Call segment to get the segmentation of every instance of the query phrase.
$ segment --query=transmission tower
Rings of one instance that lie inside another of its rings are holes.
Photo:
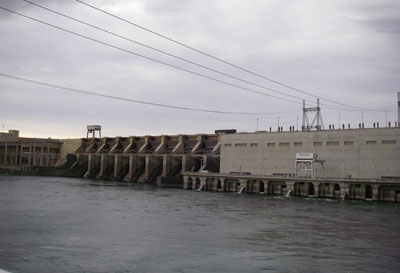
[[[305,106],[305,100],[303,100],[303,120],[302,131],[310,131],[314,130],[319,131],[324,129],[323,120],[322,120],[320,104],[319,99],[317,99],[317,107],[307,108]],[[310,118],[309,120],[308,114],[313,115],[313,119],[312,120],[310,124]]]

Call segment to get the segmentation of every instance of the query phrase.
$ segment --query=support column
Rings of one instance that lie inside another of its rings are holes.
[[[153,182],[153,181],[156,177],[162,170],[162,160],[152,155],[146,155],[145,158],[145,167],[144,176],[139,178],[138,182]]]
[[[219,191],[224,192],[225,190],[225,179],[223,178],[220,179],[221,183],[221,189],[219,189]]]
[[[127,173],[128,173],[129,166],[129,159],[128,157],[121,154],[115,154],[114,165],[114,180],[118,180],[119,181],[123,180]]]
[[[122,168],[122,155],[120,154],[115,154],[114,165],[114,179],[115,179],[119,177],[118,175]]]
[[[118,152],[118,150],[122,147],[120,138],[118,137],[117,136],[115,143],[113,147],[112,146],[109,152],[112,153]]]
[[[100,170],[96,178],[105,179],[106,179],[111,176],[112,177],[113,176],[114,162],[115,157],[114,155],[106,154],[101,154],[100,157]]]
[[[129,157],[129,163],[128,174],[125,176],[124,181],[134,181],[134,182],[138,181],[138,179],[143,172],[145,168],[145,159],[142,157],[137,156],[139,155],[134,154],[130,154]]]
[[[96,153],[101,153],[109,147],[108,140],[109,142],[109,139],[105,137],[100,145],[97,150]]]
[[[314,187],[314,197],[317,197],[318,199],[319,195],[319,187],[320,183],[313,183]]]
[[[23,151],[24,146],[21,144],[20,147],[20,154],[19,161],[19,165],[22,165]]]
[[[35,166],[36,164],[36,146],[34,142],[33,144],[33,149],[32,147],[33,152],[31,153],[32,159],[32,164],[30,165]]]
[[[77,177],[81,177],[87,172],[88,168],[88,155],[78,153],[76,157],[76,161],[70,166],[69,170]]]
[[[18,165],[18,144],[16,144],[16,148],[15,159],[15,165]]]
[[[162,156],[163,162],[162,177],[174,176],[182,167],[182,162],[176,157],[174,157],[170,155],[164,155]]]
[[[200,185],[198,190],[202,190],[206,188],[206,179],[208,178],[204,177],[199,177],[200,181]]]
[[[326,197],[326,184],[324,183],[320,183],[319,186],[319,193],[321,197]]]
[[[200,161],[193,157],[189,155],[183,155],[182,158],[182,172],[189,172],[193,170],[197,170],[200,169]]]
[[[184,154],[185,152],[185,147],[184,140],[182,135],[181,134],[178,138],[178,142],[176,146],[173,148],[172,153],[173,154]]]
[[[39,162],[40,160],[39,165],[42,166],[43,166],[43,156],[44,148],[42,144],[40,156]]]
[[[183,187],[184,189],[188,189],[188,181],[189,177],[185,176],[183,176]]]
[[[248,188],[247,190],[247,179],[239,179],[240,185],[239,193],[246,192],[247,192]]]
[[[162,154],[166,153],[167,145],[167,141],[166,136],[161,136],[160,143],[156,149],[155,148],[154,154]]]
[[[366,185],[362,185],[361,188],[360,197],[362,200],[366,200],[365,199]]]
[[[46,163],[46,166],[49,166],[50,164],[50,155],[49,157],[50,153],[50,147],[47,147]]]
[[[379,198],[379,186],[375,184],[373,184],[372,187],[372,200],[375,201],[380,201]]]
[[[201,135],[198,135],[197,138],[197,142],[193,148],[192,149],[191,153],[194,154],[199,152],[204,146],[203,138],[205,138]]]
[[[7,165],[8,161],[7,161],[8,147],[7,142],[5,145],[4,160],[4,164]]]
[[[91,178],[96,177],[100,169],[100,155],[90,154],[88,156],[88,169],[85,175],[83,176],[86,178]]]
[[[285,181],[287,189],[286,197],[287,196],[294,196],[294,182],[292,181]]]
[[[123,153],[127,153],[129,152],[136,147],[135,140],[134,142],[134,137],[131,137],[129,141],[129,143],[125,149],[124,148]]]
[[[31,166],[32,152],[32,146],[30,143],[29,150],[28,165],[29,166]]]
[[[335,183],[330,183],[329,186],[329,195],[327,197],[335,198]]]
[[[149,138],[147,135],[144,140],[144,144],[141,147],[138,152],[140,154],[145,154],[150,147],[151,147],[150,143]]]
[[[344,184],[340,184],[340,197],[343,201],[344,200],[349,198],[349,186],[343,183]]]

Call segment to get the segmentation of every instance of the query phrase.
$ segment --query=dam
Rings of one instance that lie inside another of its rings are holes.
[[[182,184],[182,178],[181,174],[185,172],[199,172],[204,171],[219,172],[219,165],[220,145],[217,135],[180,135],[178,136],[156,136],[104,138],[83,139],[81,144],[64,162],[60,162],[63,168],[68,168],[73,175],[79,177],[104,179],[129,182],[155,183],[159,186],[177,185]]]
[[[400,202],[400,128],[394,128],[367,128],[313,131],[298,131],[258,132],[238,133],[234,130],[220,130],[213,134],[148,136],[112,137],[90,137],[79,139],[60,140],[42,139],[28,139],[10,135],[0,138],[0,163],[3,169],[12,169],[14,173],[22,172],[40,175],[54,175],[128,182],[148,183],[163,187],[173,187],[196,190],[274,195],[358,200]]]

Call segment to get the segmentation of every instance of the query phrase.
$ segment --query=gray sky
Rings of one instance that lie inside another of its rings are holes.
[[[287,130],[289,126],[301,126],[301,100],[288,97],[194,66],[82,25],[19,0],[0,0],[0,5],[27,15],[143,55],[250,89],[296,101],[289,102],[254,93],[203,78],[102,45],[0,10],[0,73],[11,75],[82,90],[138,100],[170,105],[233,112],[274,113],[269,115],[233,115],[183,111],[83,95],[0,77],[0,114],[2,131],[18,128],[23,136],[50,137],[82,137],[86,135],[86,124],[99,124],[103,125],[103,135],[114,136],[209,133],[222,128],[235,128],[239,131],[254,131],[259,118],[259,130],[276,129],[278,122]],[[200,0],[138,1],[86,0],[86,2],[210,54],[274,80],[321,97],[324,126],[334,123],[338,127],[339,120],[356,128],[362,117],[369,128],[375,120],[384,126],[387,117],[393,124],[397,116],[397,91],[400,91],[400,2],[395,0],[336,0],[332,1],[224,0],[214,1]],[[307,100],[311,107],[317,98],[300,93],[231,67],[115,19],[72,0],[55,1],[31,0],[47,7],[126,37],[168,52],[256,84]],[[366,109],[387,109],[389,112],[353,111],[327,108],[325,104],[343,108],[324,99]]]

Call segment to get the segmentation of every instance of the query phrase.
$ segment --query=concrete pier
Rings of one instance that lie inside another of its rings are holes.
[[[84,175],[85,178],[93,178],[97,177],[99,170],[100,172],[101,166],[101,156],[96,154],[89,154],[88,157],[88,169],[86,173]]]
[[[100,157],[100,170],[96,177],[96,178],[101,179],[112,179],[113,175],[114,175],[115,157],[114,155],[106,154],[101,154]]]
[[[129,182],[134,181],[138,181],[138,179],[143,172],[144,172],[145,166],[145,158],[139,156],[134,154],[130,154],[129,157],[129,162],[128,173],[124,178],[123,180]]]
[[[114,157],[114,174],[113,179],[118,181],[122,181],[125,177],[127,174],[129,170],[129,156],[122,154],[115,154]]]
[[[198,189],[204,184],[203,190],[223,192],[230,192],[260,194],[288,196],[299,196],[313,198],[325,198],[349,200],[381,201],[400,202],[400,179],[326,179],[287,177],[271,176],[256,176],[252,175],[205,173],[193,172],[187,172],[183,174],[183,185],[184,189]]]

